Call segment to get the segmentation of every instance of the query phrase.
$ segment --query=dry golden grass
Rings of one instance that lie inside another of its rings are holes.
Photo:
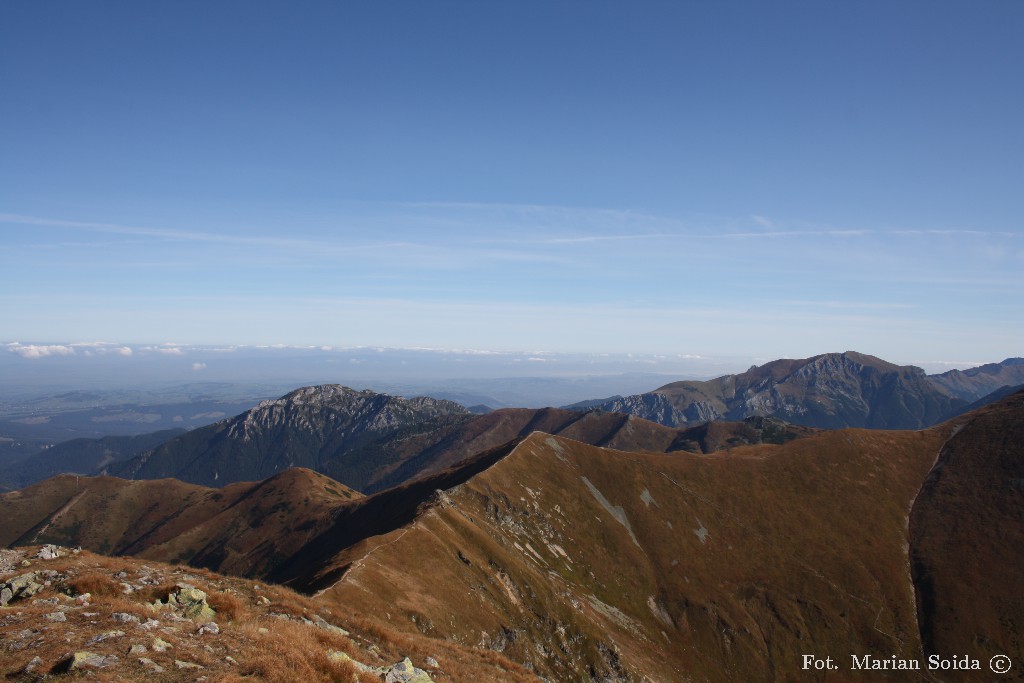
[[[237,596],[234,592],[221,591],[208,594],[207,599],[208,604],[214,609],[218,616],[218,620],[229,622],[234,622],[249,614],[249,611],[244,601]]]
[[[114,597],[122,594],[123,590],[119,582],[112,578],[109,574],[105,574],[97,572],[89,572],[79,576],[75,577],[68,582],[68,587],[77,594],[84,594],[88,593],[94,596]]]

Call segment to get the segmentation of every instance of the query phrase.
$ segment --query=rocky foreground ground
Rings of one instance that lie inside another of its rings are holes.
[[[97,681],[350,681],[354,683],[421,683],[460,680],[467,669],[491,668],[494,679],[520,679],[514,664],[506,672],[501,661],[471,661],[474,653],[429,651],[436,641],[416,642],[403,637],[391,638],[387,632],[370,624],[342,623],[327,609],[287,589],[180,566],[101,556],[77,549],[39,546],[0,551],[0,676],[19,681],[86,678]]]

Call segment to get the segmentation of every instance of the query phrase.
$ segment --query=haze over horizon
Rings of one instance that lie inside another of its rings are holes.
[[[355,4],[320,1],[294,6],[267,2],[6,4],[0,10],[0,340],[7,363],[85,356],[51,349],[101,341],[110,362],[180,348],[182,372],[197,378],[215,366],[204,356],[186,357],[192,347],[257,346],[477,350],[529,357],[531,353],[663,357],[680,361],[650,372],[683,372],[710,358],[740,372],[744,362],[853,350],[938,371],[1024,355],[1024,248],[1019,193],[1024,184],[1024,94],[1019,87],[1024,5],[998,2],[682,3]]]

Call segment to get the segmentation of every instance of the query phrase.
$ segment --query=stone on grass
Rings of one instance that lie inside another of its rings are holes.
[[[402,661],[385,670],[385,683],[434,683],[427,672],[414,667],[410,659],[407,657]]]
[[[88,651],[78,651],[65,660],[66,670],[70,672],[76,670],[105,668],[118,664],[119,658],[113,655],[104,656]]]
[[[220,633],[220,629],[219,625],[215,622],[208,622],[199,627],[197,631],[198,635],[209,634],[216,635]]]
[[[165,671],[163,667],[157,664],[152,660],[148,658],[139,658],[139,663],[149,671],[152,673],[161,673]]]
[[[152,641],[151,648],[156,652],[164,652],[168,649],[173,648],[173,645],[165,641],[158,637],[157,637]]]
[[[318,615],[314,615],[312,621],[318,627],[325,630],[336,633],[342,636],[348,636],[350,635],[348,631],[335,625],[331,624]]]
[[[199,664],[176,659],[174,662],[175,666],[179,669],[203,669],[204,667]]]
[[[99,634],[89,639],[86,643],[86,645],[90,645],[99,642],[113,638],[123,637],[125,635],[125,631],[115,630]]]

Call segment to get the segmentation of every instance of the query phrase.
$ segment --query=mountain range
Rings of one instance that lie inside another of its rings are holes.
[[[70,448],[38,466],[67,462],[108,472],[106,476],[59,475],[0,496],[0,545],[18,548],[52,543],[125,558],[119,577],[200,570],[209,585],[230,585],[223,573],[257,582],[245,595],[266,581],[305,594],[297,619],[309,627],[328,614],[341,633],[356,628],[362,661],[375,656],[371,643],[403,644],[432,667],[427,680],[582,680],[593,681],[874,680],[878,673],[859,671],[857,662],[900,662],[921,667],[910,680],[985,680],[993,656],[1023,662],[1020,549],[1024,534],[1024,391],[1006,389],[1023,369],[1016,360],[934,376],[856,353],[780,361],[708,382],[678,382],[646,395],[719,412],[716,420],[673,426],[603,409],[505,409],[478,415],[453,402],[423,397],[408,399],[330,385],[304,387],[226,420],[154,443],[89,443],[78,461]],[[261,615],[242,618],[239,604],[218,616],[218,629],[256,666]],[[24,600],[14,631],[0,631],[13,644],[37,632],[48,643],[46,604]],[[0,599],[12,601],[40,575],[0,558]],[[55,575],[66,596],[85,593],[73,577],[84,571],[68,552]],[[64,645],[52,643],[39,648],[52,675],[69,665]],[[926,671],[929,663],[954,657],[979,669]],[[432,641],[460,667],[447,670],[428,654]],[[375,680],[393,674],[359,665],[354,679]],[[807,656],[840,666],[829,674],[807,669]],[[94,643],[104,632],[86,638],[73,628],[60,643]],[[24,679],[26,657],[0,671]],[[148,673],[121,668],[117,680],[145,680]],[[189,645],[213,672],[224,665]],[[881,425],[937,421],[930,426],[896,429]],[[68,606],[77,629],[93,630]],[[999,680],[1024,680],[1018,668]],[[319,671],[335,670],[320,656]]]
[[[305,467],[327,475],[367,494],[398,484],[420,474],[438,471],[467,457],[537,430],[603,446],[662,451],[705,451],[772,438],[773,431],[796,436],[800,428],[924,428],[1012,392],[1012,383],[1024,384],[1024,360],[1018,359],[930,376],[913,366],[898,366],[862,353],[826,354],[803,360],[784,359],[712,380],[675,382],[645,394],[584,402],[561,409],[502,409],[481,415],[454,402],[424,397],[409,399],[333,385],[310,386],[264,402],[244,413],[182,434],[165,431],[139,437],[65,442],[4,469],[0,479],[13,489],[61,472],[114,475],[134,479],[174,478],[206,486],[261,480],[290,467]]]
[[[716,420],[738,420],[752,416],[772,416],[791,423],[822,428],[862,427],[888,429],[918,429],[930,426],[961,412],[965,407],[1003,388],[1024,385],[1024,358],[1013,358],[963,371],[957,370],[931,376],[915,366],[898,366],[869,355],[849,351],[844,353],[829,353],[805,359],[782,359],[751,368],[743,373],[723,376],[712,380],[674,382],[647,393],[572,404],[571,409],[627,413],[669,426],[686,426]]]
[[[586,443],[630,450],[710,452],[743,444],[785,441],[813,431],[769,418],[750,418],[744,422],[703,425],[687,429],[668,428],[630,415],[556,409],[503,409],[477,415],[455,403],[427,398],[405,399],[331,384],[299,389],[275,401],[265,401],[238,416],[182,434],[157,433],[148,437],[109,437],[98,441],[78,440],[54,447],[29,460],[9,468],[7,476],[26,485],[57,473],[110,474],[129,479],[174,479],[206,486],[221,486],[240,481],[259,481],[294,466],[319,471],[359,491],[371,493],[441,469],[535,431],[564,435]],[[150,441],[154,447],[137,448]]]
[[[291,585],[331,611],[341,625],[374,623],[379,632],[445,641],[499,653],[548,681],[786,680],[804,677],[802,654],[830,657],[850,676],[850,653],[921,662],[953,653],[986,663],[998,653],[1020,662],[1024,652],[1016,626],[1023,618],[1018,543],[1024,531],[1021,494],[1024,477],[1024,391],[927,430],[816,430],[780,444],[745,445],[711,454],[617,450],[537,431],[438,471],[366,497],[310,470],[288,469],[261,483],[240,483],[216,489],[175,482],[61,476],[0,497],[2,545],[49,542],[196,566]],[[969,671],[937,680],[973,680]]]

